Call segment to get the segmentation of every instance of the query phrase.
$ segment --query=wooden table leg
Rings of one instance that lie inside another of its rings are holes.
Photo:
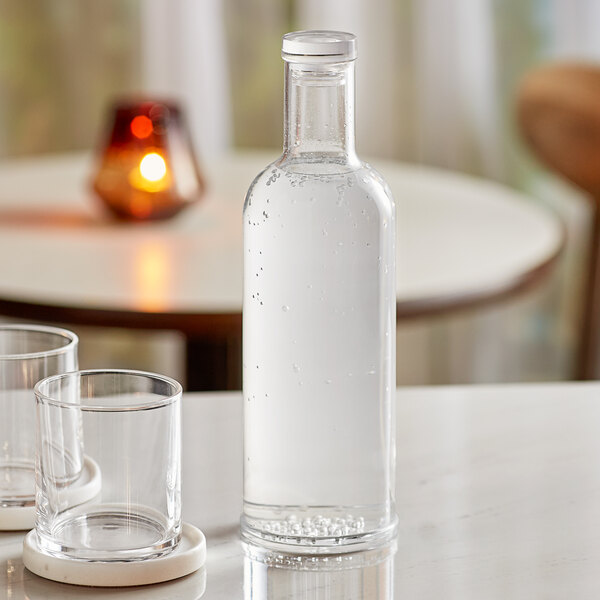
[[[592,229],[589,250],[587,277],[579,346],[576,367],[576,373],[575,378],[579,380],[593,380],[598,378],[597,370],[600,330],[600,198],[596,198],[596,202],[593,211]]]
[[[197,391],[240,390],[242,383],[242,353],[241,336],[236,335],[225,338],[209,339],[188,337],[186,343],[186,390],[190,392]]]

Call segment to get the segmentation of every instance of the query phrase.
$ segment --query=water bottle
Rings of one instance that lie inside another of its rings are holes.
[[[282,55],[285,62],[284,145],[283,155],[259,174],[248,189],[244,209],[243,385],[244,391],[244,500],[241,527],[244,540],[270,548],[292,548],[295,553],[324,553],[357,550],[386,542],[395,535],[396,521],[394,506],[395,291],[394,204],[389,187],[375,170],[356,156],[354,142],[354,65],[357,41],[353,34],[328,31],[299,31],[283,36]]]

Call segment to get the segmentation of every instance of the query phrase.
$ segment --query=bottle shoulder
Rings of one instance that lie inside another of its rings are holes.
[[[312,172],[308,169],[301,169],[298,162],[291,165],[280,158],[266,166],[255,178],[249,188],[245,201],[244,210],[248,210],[252,205],[253,200],[257,209],[281,196],[286,197],[293,196],[296,201],[300,201],[303,197],[314,202],[318,199],[324,202],[329,200],[338,202],[344,197],[358,201],[376,204],[381,211],[395,213],[393,196],[390,187],[380,173],[368,163],[360,162],[353,168],[335,170],[331,168],[331,172]]]
[[[244,205],[244,213],[250,205],[251,207],[251,202],[254,195],[255,191],[259,191],[270,186],[273,175],[279,171],[278,167],[276,166],[280,159],[278,159],[268,164],[255,176],[250,185],[246,194]]]

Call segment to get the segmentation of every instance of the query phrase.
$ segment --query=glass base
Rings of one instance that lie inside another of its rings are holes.
[[[180,533],[169,538],[166,524],[161,516],[149,511],[141,512],[137,506],[135,511],[109,506],[97,506],[90,508],[84,505],[72,514],[66,515],[53,525],[51,535],[47,537],[38,529],[38,541],[41,549],[53,555],[83,560],[104,561],[132,561],[160,557],[170,552],[178,544]]]
[[[250,544],[277,550],[303,554],[333,554],[362,551],[377,548],[385,545],[395,538],[397,531],[397,516],[393,513],[387,523],[382,525],[380,519],[374,519],[367,507],[324,507],[307,509],[299,507],[259,507],[245,503],[245,512],[241,518],[241,532],[242,540]],[[271,518],[265,518],[266,514],[259,516],[260,512],[267,512]]]
[[[13,462],[0,464],[0,506],[33,506],[35,502],[35,478],[34,463],[26,461],[17,461]]]

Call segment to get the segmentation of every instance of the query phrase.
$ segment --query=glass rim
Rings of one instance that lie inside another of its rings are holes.
[[[96,412],[135,412],[157,408],[169,405],[181,398],[183,391],[181,384],[171,377],[151,372],[129,369],[105,368],[107,369],[91,369],[72,371],[49,376],[37,382],[34,387],[34,393],[37,400],[56,407],[67,408],[77,407],[83,411]],[[165,395],[154,401],[147,401],[137,404],[117,404],[110,406],[88,402],[83,402],[76,404],[56,399],[46,393],[41,389],[57,381],[92,376],[109,374],[124,375],[164,382],[173,389],[173,393]]]
[[[48,350],[34,352],[7,354],[0,353],[0,361],[7,360],[23,360],[55,356],[67,353],[78,345],[79,337],[73,332],[67,329],[49,326],[28,324],[8,324],[4,325],[0,325],[0,333],[3,331],[22,331],[49,334],[68,340],[68,343],[62,346]]]

